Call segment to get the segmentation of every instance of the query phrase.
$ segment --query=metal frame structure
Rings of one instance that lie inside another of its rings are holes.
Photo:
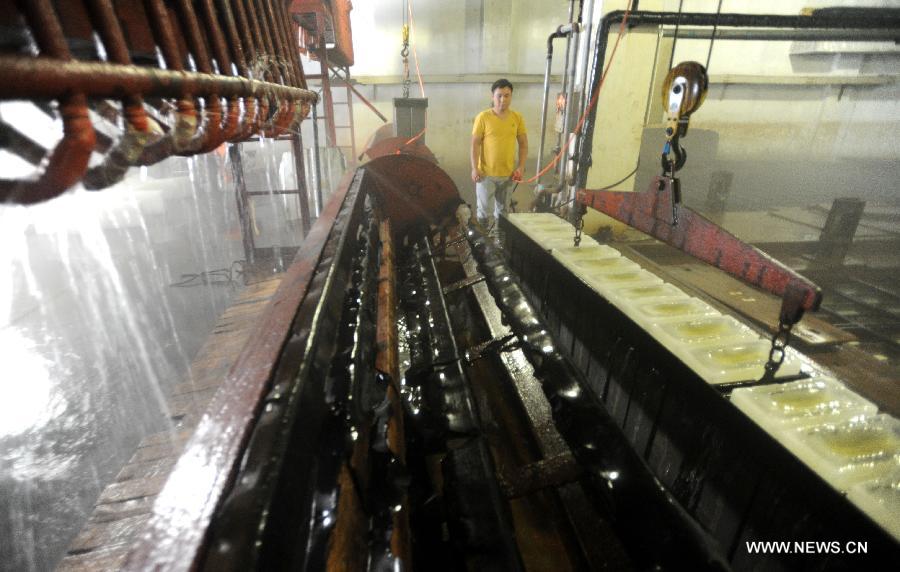
[[[131,165],[150,165],[170,156],[206,153],[226,142],[240,142],[254,136],[274,137],[294,129],[318,98],[308,89],[295,45],[296,30],[290,26],[284,3],[277,0],[207,0],[197,3],[185,0],[169,3],[158,0],[80,0],[55,4],[48,0],[14,2],[6,0],[1,10],[11,29],[19,28],[18,15],[24,17],[25,27],[20,38],[19,52],[29,53],[28,34],[35,39],[38,55],[0,55],[0,98],[52,99],[58,101],[65,136],[50,153],[38,180],[0,180],[0,200],[28,204],[55,197],[82,179],[88,188],[102,188],[118,182]],[[98,136],[87,113],[90,105],[121,117],[121,135],[115,146]],[[105,154],[103,163],[88,170],[88,161],[95,150]],[[120,108],[103,100],[120,100]],[[103,52],[93,47],[96,36]],[[162,62],[154,61],[158,49]]]

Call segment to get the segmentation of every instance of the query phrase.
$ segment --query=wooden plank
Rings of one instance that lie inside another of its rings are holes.
[[[167,475],[171,470],[175,462],[175,456],[162,458],[148,461],[128,463],[120,470],[116,477],[115,482],[122,482],[133,479],[150,477],[158,475]]]
[[[135,453],[129,461],[129,463],[137,463],[169,458],[176,456],[180,453],[183,447],[175,444],[161,444],[146,447],[138,448]]]
[[[56,572],[91,572],[116,571],[121,569],[130,548],[129,543],[122,543],[115,546],[100,548],[83,553],[69,555],[64,558],[56,568]]]
[[[145,477],[133,479],[127,481],[112,483],[103,491],[98,500],[98,504],[115,503],[157,495],[162,488],[168,475],[158,475],[150,477]]]
[[[98,505],[92,514],[89,522],[93,523],[108,522],[151,513],[152,506],[155,500],[155,495],[151,495],[138,498],[131,499],[120,502],[107,503]]]
[[[139,447],[144,447],[158,445],[175,443],[182,444],[190,437],[190,431],[186,430],[174,431],[164,431],[149,435],[141,440]]]
[[[664,270],[680,281],[704,293],[772,333],[776,331],[781,302],[780,298],[752,287],[710,266],[699,263],[688,263],[664,266]],[[810,313],[806,313],[801,321],[794,327],[793,334],[796,340],[807,346],[817,346],[841,344],[857,340],[856,336],[832,325]]]
[[[79,534],[71,544],[69,550],[70,554],[87,552],[102,547],[112,548],[117,545],[129,544],[137,537],[137,533],[143,528],[150,518],[151,514],[142,514],[107,522],[101,522],[89,523]]]
[[[173,419],[182,418],[191,413],[201,412],[205,410],[211,400],[218,390],[218,387],[211,387],[202,390],[175,395],[168,400],[169,410],[169,414]]]

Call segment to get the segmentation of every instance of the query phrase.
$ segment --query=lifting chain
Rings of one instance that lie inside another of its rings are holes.
[[[765,365],[765,373],[760,381],[769,381],[773,380],[775,375],[785,359],[786,349],[790,342],[793,324],[787,322],[780,318],[777,332],[772,336],[771,345],[767,363]]]
[[[409,62],[408,58],[409,52],[409,26],[404,23],[402,30],[402,48],[400,53],[403,61],[403,72],[404,76],[403,83],[403,99],[409,98],[409,93],[411,84],[410,77]]]
[[[582,205],[581,207],[577,207],[576,216],[577,217],[574,226],[575,226],[574,245],[576,247],[580,246],[581,239],[584,226],[584,218],[585,210]]]

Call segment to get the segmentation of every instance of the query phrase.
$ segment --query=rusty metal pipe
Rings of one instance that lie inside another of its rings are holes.
[[[280,82],[289,85],[295,85],[289,70],[286,66],[286,56],[284,49],[274,28],[274,23],[271,19],[271,10],[267,10],[267,0],[250,0],[250,4],[255,6],[256,17],[260,22],[260,26],[265,44],[273,70],[273,75],[281,80]],[[277,110],[262,132],[264,136],[276,137],[285,131],[293,123],[294,115],[294,106],[282,101],[277,104]]]
[[[155,67],[157,59],[157,45],[146,9],[145,0],[114,0],[114,11],[116,19],[122,29],[129,51],[129,63],[141,62],[141,65]],[[162,120],[158,108],[145,104],[143,109],[148,119],[149,140],[134,165],[151,165],[159,162],[173,154],[171,137],[167,136],[168,122]],[[140,96],[128,93],[132,97]]]
[[[255,79],[258,74],[255,66],[255,62],[258,56],[259,50],[255,41],[251,25],[247,15],[246,9],[242,0],[232,0],[239,30],[238,36],[244,44],[244,48],[246,67],[246,76]],[[268,119],[269,109],[269,103],[268,98],[256,99],[256,113],[254,120],[252,133],[255,133],[258,128]]]
[[[283,9],[280,20],[277,16],[271,0],[263,0],[265,9],[273,35],[275,44],[278,50],[282,70],[290,84],[296,87],[299,87],[298,79],[296,75],[288,49],[288,44],[284,34],[284,29],[280,22],[288,15],[282,2]]]
[[[171,138],[172,150],[175,154],[190,154],[197,151],[201,142],[202,132],[197,110],[192,98],[188,97],[188,93],[182,93],[177,96],[174,127],[167,135]],[[158,45],[161,51],[168,70],[179,72],[184,70],[182,55],[171,19],[170,13],[163,0],[145,0],[148,16]]]
[[[222,31],[220,27],[216,11],[212,0],[202,0],[201,5],[207,26],[207,35],[221,75],[235,76],[234,69]],[[223,128],[222,138],[227,141],[232,139],[238,134],[240,126],[240,100],[236,96],[228,99],[226,122]]]
[[[183,27],[188,43],[189,48],[193,55],[199,72],[213,74],[212,62],[194,9],[192,0],[180,0],[178,4]],[[216,93],[204,98],[203,120],[198,128],[198,152],[207,152],[213,150],[225,141],[222,130],[222,121],[223,117],[220,97]]]
[[[223,45],[230,50],[233,63],[237,69],[238,75],[249,78],[249,73],[240,36],[238,32],[234,14],[229,0],[216,0],[216,5],[224,21],[224,31],[227,36],[227,42]],[[243,111],[237,133],[228,140],[233,142],[244,140],[252,134],[257,123],[257,106],[255,97],[242,98],[243,106]],[[227,59],[228,49],[224,55]]]
[[[250,0],[250,5],[254,7],[254,18],[259,20],[259,24],[266,51],[269,57],[271,67],[278,82],[290,85],[291,83],[282,65],[281,52],[277,36],[275,36],[271,26],[265,6],[265,2],[261,0]]]
[[[276,18],[276,22],[281,32],[286,52],[289,60],[287,63],[291,68],[295,81],[294,85],[299,88],[304,86],[302,75],[302,67],[299,60],[299,55],[298,42],[292,39],[293,35],[291,29],[291,19],[286,5],[281,2],[281,13],[275,12],[276,16],[281,16]]]
[[[240,77],[222,77],[194,72],[178,72],[133,66],[66,61],[61,59],[12,56],[0,56],[0,85],[4,86],[1,98],[6,99],[35,99],[60,98],[70,93],[82,91],[92,98],[119,98],[128,93],[158,97],[177,97],[184,94],[205,96],[214,93],[227,97],[267,96],[277,98],[303,100],[311,103],[318,100],[318,95],[313,91]],[[23,82],[21,77],[29,77],[31,81]]]
[[[158,46],[163,56],[167,69],[175,71],[183,71],[183,64],[180,51],[175,37],[175,33],[166,7],[162,0],[145,0],[146,12]]]
[[[300,32],[299,25],[292,20],[290,10],[288,9],[287,17],[282,20],[288,42],[289,52],[294,62],[295,68],[299,83],[298,87],[307,88],[307,83],[300,57],[299,52],[299,38]]]
[[[60,100],[60,112],[63,122],[63,138],[54,149],[44,170],[39,179],[35,181],[22,181],[0,180],[0,202],[11,202],[21,204],[32,204],[55,198],[79,181],[85,172],[96,140],[94,130],[88,116],[87,100],[83,94],[74,94]]]
[[[254,46],[255,57],[250,63],[252,72],[263,77],[267,81],[278,83],[271,69],[270,62],[271,50],[267,50],[253,0],[238,0],[238,4],[243,6],[251,34],[248,35],[248,39]],[[274,113],[275,102],[266,98],[259,102],[260,110],[259,129],[264,129],[269,125]]]
[[[51,154],[43,172],[36,181],[20,181],[0,180],[0,201],[26,204],[39,202],[58,196],[81,179],[87,168],[91,153],[96,142],[96,136],[88,115],[87,100],[83,93],[74,88],[59,96],[60,113],[63,121],[63,137]],[[21,0],[18,4],[37,42],[42,54],[60,60],[71,60],[71,55],[65,42],[63,32],[55,12],[49,0]],[[21,81],[26,75],[18,75],[8,80],[7,84],[33,83]]]
[[[233,46],[240,48],[244,69],[240,70],[242,75],[246,77],[252,77],[252,61],[256,56],[256,50],[246,13],[241,0],[231,0],[232,9],[228,11],[233,17],[231,23],[234,27],[230,40]],[[229,4],[224,0],[222,0],[221,4]]]
[[[261,75],[268,77],[267,81],[273,81],[270,76],[272,76],[268,60],[271,50],[267,50],[253,0],[238,0],[238,4],[243,6],[251,34],[248,38],[254,46],[256,61],[250,61],[251,69],[255,72],[261,72]],[[253,70],[253,65],[258,66],[256,70]]]
[[[298,113],[297,107],[292,101],[280,100],[278,103],[278,109],[268,124],[259,132],[264,136],[274,138],[290,130],[297,119]]]
[[[137,163],[152,137],[149,120],[144,110],[142,97],[135,95],[127,95],[122,100],[125,131],[118,145],[106,155],[102,164],[89,168],[82,181],[86,189],[98,189],[110,186],[122,180],[129,167]],[[114,10],[111,0],[87,0],[92,14],[96,21],[100,36],[109,59],[118,64],[131,64],[131,59],[125,37]]]

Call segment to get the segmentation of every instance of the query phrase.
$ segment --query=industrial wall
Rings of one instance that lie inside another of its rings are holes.
[[[709,40],[673,37],[674,29],[663,32],[635,29],[623,38],[598,105],[598,119],[590,186],[603,186],[618,180],[637,168],[639,157],[659,155],[662,111],[658,101],[659,86],[671,61],[695,60],[705,64],[709,56],[710,93],[702,109],[694,115],[689,136],[682,140],[691,157],[682,174],[689,204],[701,207],[709,191],[711,172],[730,172],[729,209],[764,208],[773,204],[800,205],[827,202],[838,196],[858,196],[872,200],[893,200],[893,182],[900,173],[900,137],[896,136],[900,102],[900,51],[891,43],[716,40],[710,55]],[[541,92],[547,35],[567,18],[569,3],[563,0],[470,0],[438,3],[413,1],[414,39],[429,105],[427,142],[468,200],[474,200],[467,155],[472,118],[489,104],[489,84],[499,76],[509,77],[516,86],[513,105],[527,120],[530,138],[529,176],[534,174],[539,135]],[[356,5],[352,13],[357,59],[352,71],[362,93],[390,118],[392,97],[401,96],[401,2],[382,0]],[[744,2],[723,0],[721,12],[795,14],[832,3],[803,0]],[[640,1],[641,10],[717,11],[718,0]],[[382,122],[359,102],[355,106],[358,145]],[[622,189],[641,188],[658,167],[646,158],[632,177],[616,187]],[[596,2],[595,23],[605,12],[626,8],[626,0]],[[841,6],[899,6],[897,1],[839,2]],[[565,43],[556,43],[554,74],[561,73]],[[548,160],[557,139],[549,131],[545,155]],[[411,58],[412,96],[420,95]],[[615,26],[609,37],[608,58],[618,30]],[[551,101],[560,87],[558,74],[551,88]],[[520,188],[520,205],[530,195]]]
[[[468,201],[475,201],[468,156],[472,125],[475,115],[490,106],[490,85],[500,77],[508,77],[514,84],[513,107],[524,115],[530,138],[528,173],[533,176],[537,155],[538,132],[547,36],[559,25],[568,20],[568,2],[559,0],[469,0],[454,2],[430,2],[413,0],[412,4],[414,28],[412,36],[429,100],[427,143]],[[401,26],[402,22],[401,2],[394,0],[378,0],[355,4],[351,14],[357,60],[351,72],[360,85],[356,87],[388,117],[392,118],[392,98],[402,96]],[[383,123],[360,102],[354,105],[358,144]],[[554,73],[561,73],[565,48],[564,42],[557,42]],[[411,96],[420,97],[411,53]]]

